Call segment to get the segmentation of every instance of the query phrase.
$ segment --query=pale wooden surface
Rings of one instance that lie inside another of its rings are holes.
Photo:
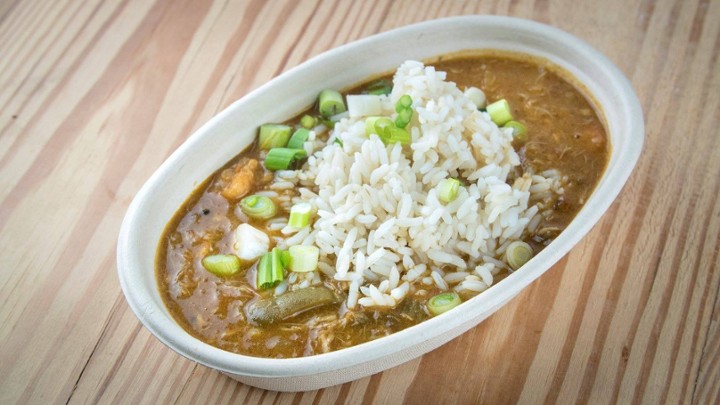
[[[720,203],[718,198],[720,183],[720,0],[625,1],[525,0],[468,2],[302,1],[1,0],[0,5],[0,369],[0,403],[96,402],[203,403],[255,402],[293,404],[348,402],[409,403],[617,402],[672,403],[717,403],[720,395]],[[611,58],[632,81],[645,112],[647,142],[638,166],[616,203],[580,245],[522,294],[481,325],[426,356],[372,377],[315,392],[282,394],[250,388],[178,356],[150,335],[133,315],[120,292],[114,263],[116,238],[124,212],[135,192],[170,152],[196,128],[229,103],[283,71],[327,49],[381,31],[426,19],[463,14],[513,15],[549,23],[579,36]]]

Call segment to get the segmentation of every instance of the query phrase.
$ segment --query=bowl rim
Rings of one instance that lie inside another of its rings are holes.
[[[367,363],[420,344],[436,335],[432,332],[439,327],[446,330],[460,328],[467,320],[479,317],[490,308],[499,307],[518,293],[563,257],[598,221],[622,189],[639,157],[644,139],[644,125],[642,119],[629,123],[628,146],[618,149],[613,145],[610,159],[618,159],[628,165],[629,169],[619,172],[612,184],[603,184],[602,196],[597,196],[602,184],[597,185],[593,195],[576,218],[584,213],[586,219],[582,222],[574,220],[558,238],[524,266],[522,271],[514,272],[500,282],[460,307],[411,327],[379,339],[333,352],[298,358],[278,359],[255,357],[228,352],[205,343],[191,336],[173,336],[163,325],[159,317],[165,318],[162,312],[153,309],[153,301],[142,295],[140,289],[132,287],[139,279],[133,272],[133,232],[138,226],[138,215],[150,189],[157,185],[186,151],[199,141],[206,132],[235,111],[240,103],[266,91],[272,83],[310,65],[318,65],[337,55],[368,46],[393,36],[415,32],[431,32],[449,24],[467,23],[484,25],[490,29],[497,27],[516,29],[545,36],[561,43],[600,65],[615,81],[614,85],[627,97],[622,100],[622,109],[636,116],[643,117],[639,101],[627,78],[609,59],[583,41],[564,31],[542,23],[513,17],[478,15],[470,15],[430,20],[386,31],[345,44],[322,53],[279,75],[231,104],[199,128],[176,150],[171,154],[143,185],[129,206],[121,226],[117,248],[117,262],[120,285],[130,307],[146,328],[163,343],[184,357],[227,373],[256,377],[293,377],[341,370]],[[610,161],[601,180],[608,176]]]

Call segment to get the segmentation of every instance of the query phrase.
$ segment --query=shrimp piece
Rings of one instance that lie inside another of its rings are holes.
[[[261,167],[258,161],[254,159],[250,159],[244,164],[240,164],[235,168],[235,172],[229,182],[221,191],[222,196],[229,200],[238,200],[251,192],[256,184],[257,175],[261,172]]]

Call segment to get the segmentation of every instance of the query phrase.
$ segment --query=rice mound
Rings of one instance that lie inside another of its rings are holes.
[[[348,282],[347,307],[393,307],[411,292],[434,285],[440,289],[479,293],[493,284],[493,276],[504,269],[510,270],[503,257],[506,245],[535,231],[542,220],[543,210],[562,190],[559,172],[552,170],[537,174],[520,171],[520,159],[512,146],[512,130],[499,128],[464,95],[453,82],[446,81],[446,74],[416,61],[406,61],[395,72],[391,94],[382,97],[383,115],[395,117],[394,105],[402,95],[411,95],[415,112],[409,127],[413,143],[404,147],[397,143],[386,146],[376,135],[365,136],[364,117],[347,117],[339,120],[325,143],[313,134],[305,146],[310,156],[301,170],[276,172],[279,188],[298,190],[291,203],[308,202],[317,210],[314,223],[296,233],[288,227],[282,230],[288,237],[275,239],[281,249],[295,244],[316,245],[321,251],[320,271],[336,280]],[[465,180],[456,200],[446,205],[438,200],[438,184],[447,177],[459,177]],[[276,293],[320,283],[318,271],[304,274],[294,273],[277,288]]]

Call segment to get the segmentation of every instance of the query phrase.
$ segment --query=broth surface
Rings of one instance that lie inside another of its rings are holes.
[[[247,322],[244,307],[268,293],[255,291],[255,265],[230,278],[220,278],[205,270],[200,262],[206,255],[231,251],[231,232],[243,222],[255,223],[237,216],[233,204],[221,194],[229,178],[239,167],[254,166],[259,159],[259,150],[253,145],[199,186],[170,221],[158,248],[156,273],[161,294],[173,317],[188,333],[214,346],[233,352],[254,356],[281,358],[306,356],[340,349],[383,337],[421,322],[429,317],[424,308],[426,300],[440,291],[431,287],[408,295],[394,310],[347,310],[344,305],[326,306],[304,312],[285,321],[262,327]],[[585,96],[552,69],[528,60],[496,56],[453,57],[430,64],[448,73],[448,80],[456,82],[459,88],[474,86],[483,90],[490,101],[505,98],[512,105],[514,118],[526,125],[529,137],[526,143],[514,146],[521,158],[522,166],[538,172],[548,169],[558,169],[567,179],[564,184],[564,194],[556,200],[553,212],[546,220],[543,227],[529,241],[536,253],[553,240],[570,222],[592,192],[606,166],[610,149],[602,122]],[[263,190],[273,178],[260,170],[252,185],[254,191]],[[341,281],[323,280],[324,286],[342,292]],[[360,86],[349,92],[355,94],[364,87]],[[498,274],[496,281],[507,275]],[[296,123],[301,115],[288,123]]]

